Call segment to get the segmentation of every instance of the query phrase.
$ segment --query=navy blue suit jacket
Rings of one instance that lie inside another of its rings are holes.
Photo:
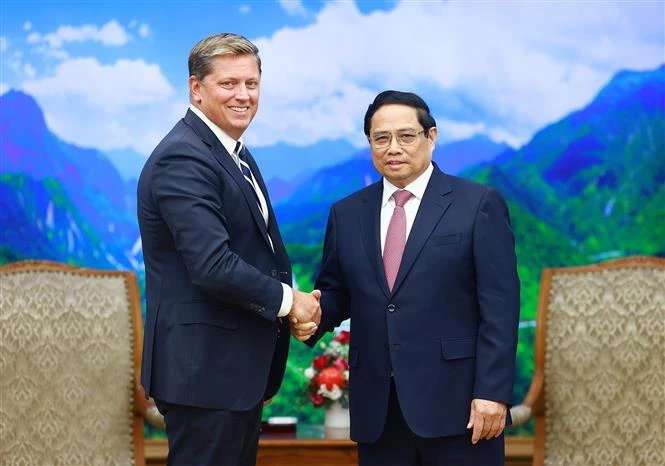
[[[435,166],[410,232],[393,291],[389,291],[383,267],[380,243],[380,214],[383,186],[380,181],[336,203],[331,209],[325,239],[322,268],[315,287],[322,290],[323,321],[319,332],[332,329],[345,319],[351,317],[350,378],[351,439],[361,442],[374,442],[380,436],[385,422],[392,371],[400,405],[408,426],[419,436],[428,438],[464,434],[467,430],[471,399],[478,398],[510,403],[513,384],[519,312],[519,289],[513,235],[505,202],[495,190],[443,173]]]
[[[287,322],[276,318],[282,299],[282,282],[291,285],[291,268],[259,170],[251,156],[248,163],[268,202],[270,220],[267,228],[251,188],[219,140],[200,118],[189,110],[156,148],[145,165],[138,184],[138,215],[145,264],[147,308],[141,381],[147,393],[155,398],[172,403],[207,408],[243,411],[274,395],[280,386],[284,371],[290,338]],[[268,233],[274,247],[274,253],[269,243]]]

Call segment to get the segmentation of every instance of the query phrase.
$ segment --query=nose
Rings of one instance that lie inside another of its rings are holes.
[[[249,93],[245,84],[243,83],[242,83],[237,86],[236,98],[244,100],[249,98]]]
[[[390,143],[388,147],[388,153],[399,153],[403,150],[402,149],[397,140],[397,138],[394,134],[391,138]]]

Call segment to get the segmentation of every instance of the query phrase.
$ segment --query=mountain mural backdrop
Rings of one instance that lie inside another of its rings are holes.
[[[633,254],[665,256],[665,65],[648,72],[620,71],[588,105],[539,130],[526,145],[515,150],[480,136],[437,147],[433,159],[444,171],[493,186],[507,198],[517,241],[519,271],[523,286],[515,402],[521,400],[527,390],[533,370],[533,335],[539,277],[543,267],[578,265]],[[32,97],[16,90],[0,96],[0,223],[0,264],[35,257],[91,267],[136,270],[142,288],[143,274],[142,254],[136,218],[136,180],[145,156],[127,151],[107,153],[66,143],[49,131],[41,109]],[[284,145],[252,149],[260,166],[265,166],[269,189],[300,288],[310,290],[319,265],[322,239],[331,203],[378,179],[368,149],[358,151],[345,142],[325,141],[314,146],[297,148]],[[308,405],[302,371],[311,361],[311,352],[295,341],[282,393],[266,410],[265,415],[297,415],[304,422],[320,422],[322,413]],[[282,170],[283,165],[300,169]]]

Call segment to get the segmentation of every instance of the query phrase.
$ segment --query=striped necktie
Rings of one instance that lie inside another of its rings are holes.
[[[240,169],[245,179],[250,185],[256,199],[259,209],[263,214],[263,210],[261,206],[258,195],[256,191],[257,188],[249,166],[247,162],[247,154],[244,145],[239,141],[238,141],[235,148],[234,153],[237,157],[239,162]]]

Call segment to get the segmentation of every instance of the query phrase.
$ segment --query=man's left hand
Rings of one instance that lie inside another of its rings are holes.
[[[472,439],[472,444],[476,444],[481,439],[490,439],[494,437],[498,437],[503,432],[505,424],[507,412],[507,406],[502,403],[481,399],[472,399],[469,421],[467,425],[467,429],[473,428]]]

